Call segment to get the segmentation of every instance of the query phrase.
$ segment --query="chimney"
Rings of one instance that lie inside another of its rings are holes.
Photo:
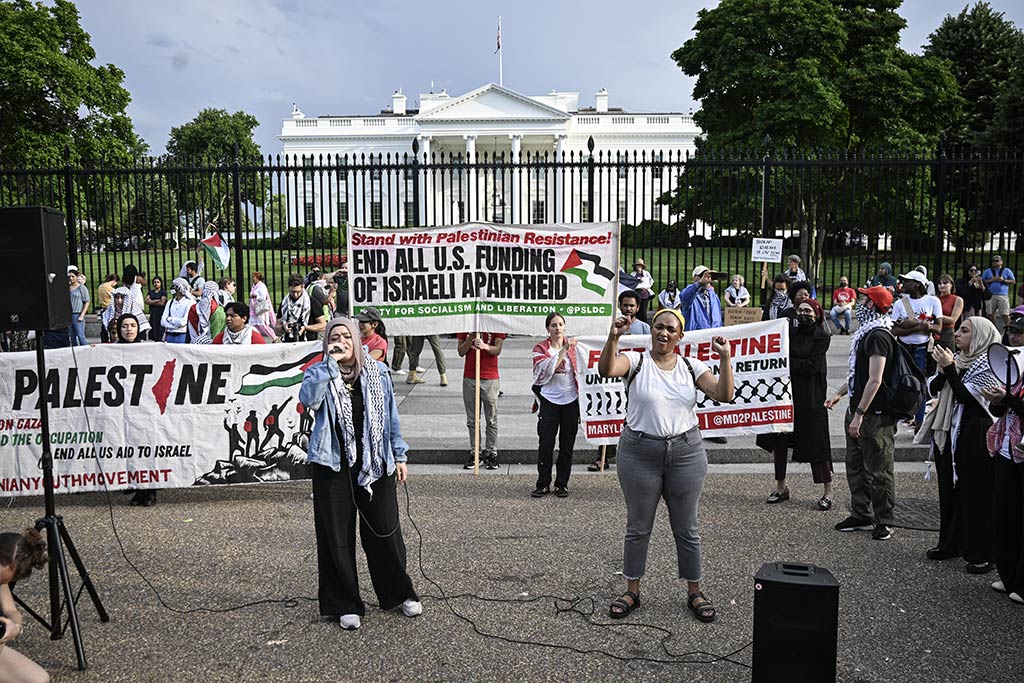
[[[606,89],[603,88],[595,94],[595,108],[598,113],[608,113],[608,93]]]
[[[406,103],[407,99],[400,89],[395,91],[392,97],[392,111],[394,115],[406,115]]]

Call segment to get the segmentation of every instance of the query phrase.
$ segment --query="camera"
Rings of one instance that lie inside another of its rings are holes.
[[[303,325],[300,321],[293,321],[295,322],[285,323],[284,327],[285,327],[284,341],[289,342],[299,341],[299,332]]]

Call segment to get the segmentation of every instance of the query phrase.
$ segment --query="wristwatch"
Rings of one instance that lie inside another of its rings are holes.
[[[854,412],[857,415],[863,416],[864,415],[866,411],[863,409],[859,407],[857,407]]]

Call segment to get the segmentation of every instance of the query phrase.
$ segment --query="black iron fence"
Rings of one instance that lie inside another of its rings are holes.
[[[108,273],[119,274],[128,262],[169,284],[185,261],[196,258],[196,243],[215,228],[229,241],[233,254],[229,272],[244,293],[253,271],[262,271],[272,292],[283,293],[290,272],[306,273],[313,265],[339,266],[345,250],[347,225],[386,227],[450,225],[468,221],[507,223],[569,223],[621,220],[621,259],[626,271],[642,256],[660,289],[669,278],[685,284],[696,265],[743,276],[752,292],[759,287],[761,266],[749,261],[752,237],[782,237],[786,254],[800,254],[803,268],[825,297],[843,274],[856,286],[868,280],[885,260],[899,273],[924,264],[933,280],[943,271],[959,277],[966,263],[986,264],[998,252],[1017,274],[1024,265],[1024,159],[1018,154],[831,155],[822,153],[681,154],[677,151],[639,150],[630,152],[595,150],[591,139],[588,152],[556,155],[429,155],[387,155],[276,157],[258,161],[184,164],[153,158],[127,168],[0,168],[0,205],[50,205],[67,213],[69,255],[96,287]],[[785,264],[769,264],[770,276]],[[218,276],[207,262],[207,277]]]

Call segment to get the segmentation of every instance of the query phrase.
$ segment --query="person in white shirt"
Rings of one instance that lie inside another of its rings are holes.
[[[927,374],[927,361],[931,337],[940,334],[943,317],[941,302],[937,297],[926,294],[927,278],[919,271],[913,270],[898,277],[902,294],[901,298],[892,305],[891,315],[893,322],[892,332],[897,337],[897,341],[911,352],[919,368]],[[916,428],[920,426],[924,415],[925,405],[923,401],[912,424]]]
[[[744,307],[748,305],[750,301],[750,296],[749,292],[745,287],[745,278],[740,274],[733,274],[730,286],[725,289],[724,296],[724,300],[727,307]]]
[[[223,307],[235,300],[236,286],[235,281],[231,278],[225,277],[220,279],[218,284],[219,288],[216,297],[219,306]]]
[[[627,517],[622,576],[627,580],[627,590],[608,608],[611,619],[627,617],[640,603],[640,582],[645,572],[648,547],[657,509],[663,497],[670,511],[670,523],[675,539],[679,579],[687,581],[688,609],[702,622],[714,621],[717,612],[701,590],[701,543],[698,531],[698,507],[707,468],[707,456],[696,417],[697,388],[714,401],[729,403],[735,395],[729,341],[718,335],[710,344],[720,359],[718,376],[699,360],[680,356],[676,351],[685,329],[680,312],[667,308],[654,316],[650,352],[618,352],[618,338],[628,330],[629,320],[622,316],[613,322],[598,364],[601,377],[623,377],[628,400],[627,413],[618,447],[618,476],[626,503]]]
[[[644,261],[641,257],[634,260],[634,268],[632,275],[638,278],[640,282],[635,286],[635,290],[639,296],[640,306],[637,316],[638,319],[646,323],[649,303],[653,295],[654,282],[653,277],[647,269]]]
[[[675,279],[668,281],[665,288],[658,296],[660,309],[672,309],[681,310],[682,304],[681,296]]]

